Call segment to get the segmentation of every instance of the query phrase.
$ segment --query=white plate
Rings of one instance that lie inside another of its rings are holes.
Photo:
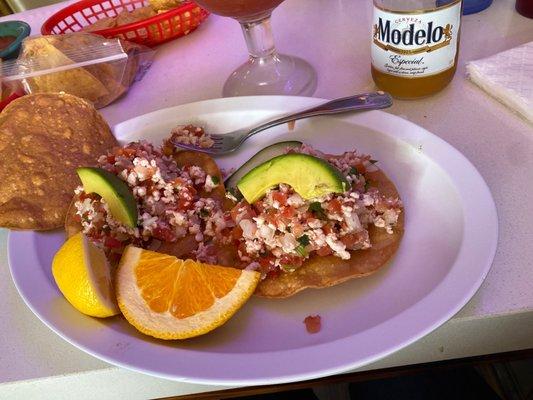
[[[222,167],[237,167],[260,148],[277,141],[292,139],[303,140],[323,151],[339,153],[356,147],[379,161],[379,165],[396,184],[405,204],[406,220],[405,235],[395,259],[375,275],[327,289],[305,291],[289,299],[276,301],[254,298],[225,326],[203,337],[183,342],[168,342],[152,339],[139,333],[121,317],[103,320],[84,316],[70,306],[55,286],[50,271],[51,259],[63,240],[63,233],[11,232],[9,239],[9,258],[12,275],[19,292],[33,312],[47,325],[64,339],[90,354],[116,365],[164,378],[200,383],[238,385],[270,384],[309,379],[342,372],[367,364],[402,348],[432,331],[451,317],[473,296],[489,270],[497,245],[497,217],[494,202],[483,179],[469,161],[450,145],[422,128],[387,113],[375,111],[298,121],[293,132],[288,133],[285,126],[262,133],[248,141],[238,153],[218,159]],[[174,125],[191,121],[207,124],[209,131],[221,132],[248,125],[264,118],[321,103],[319,99],[288,97],[253,97],[211,100],[161,110],[116,125],[115,134],[122,141],[144,138],[158,143]],[[302,321],[310,314],[321,314],[323,323],[319,334],[308,334]]]

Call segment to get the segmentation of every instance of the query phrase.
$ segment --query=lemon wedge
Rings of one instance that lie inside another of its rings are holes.
[[[76,309],[85,314],[96,317],[110,317],[120,313],[115,296],[111,275],[111,267],[103,251],[94,245],[81,231],[67,240],[55,255],[52,264],[52,273],[57,285],[64,296]]]

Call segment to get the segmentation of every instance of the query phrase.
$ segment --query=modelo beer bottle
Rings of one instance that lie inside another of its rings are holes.
[[[398,98],[417,98],[433,94],[444,88],[452,79],[456,71],[459,45],[462,0],[374,0],[371,52],[371,72],[376,85],[383,90]]]

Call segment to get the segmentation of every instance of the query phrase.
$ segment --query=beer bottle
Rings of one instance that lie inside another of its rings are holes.
[[[398,98],[417,98],[433,94],[444,88],[452,79],[456,70],[459,45],[462,0],[374,0],[371,52],[371,72],[376,85],[383,90]]]

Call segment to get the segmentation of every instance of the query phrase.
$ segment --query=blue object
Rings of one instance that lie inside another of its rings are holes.
[[[463,0],[463,15],[467,15],[479,12],[487,8],[491,5],[493,0]]]
[[[8,21],[0,23],[0,37],[13,36],[17,38],[7,47],[2,51],[0,51],[0,59],[6,59],[13,58],[18,56],[21,46],[22,41],[30,34],[31,30],[30,26],[26,22],[20,21]]]

